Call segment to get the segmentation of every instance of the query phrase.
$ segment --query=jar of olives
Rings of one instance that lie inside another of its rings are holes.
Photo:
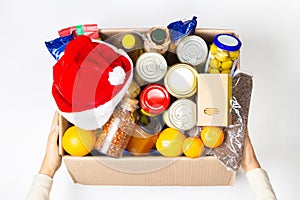
[[[211,45],[209,54],[208,59],[206,63],[205,71],[208,73],[217,74],[221,73],[224,74],[233,74],[233,73],[235,69],[239,58],[241,45],[242,44],[240,40],[236,37],[232,35],[228,34],[219,34],[214,37],[214,40],[212,45]]]

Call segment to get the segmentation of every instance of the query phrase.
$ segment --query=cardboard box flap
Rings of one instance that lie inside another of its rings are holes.
[[[207,42],[205,43],[211,44],[215,35],[222,33],[232,34],[233,35],[238,36],[234,31],[226,29],[219,29],[201,28],[196,28],[195,32],[196,33],[194,34],[199,36]],[[100,35],[102,40],[105,40],[110,37],[117,34],[124,32],[129,32],[134,30],[140,32],[140,33],[144,33],[150,29],[148,28],[107,28],[103,29],[100,29],[99,32]]]
[[[196,159],[192,159],[184,157],[170,158],[157,156],[149,157],[125,157],[118,159],[102,156],[75,157],[69,156],[64,156],[63,159],[74,182],[86,185],[128,185],[151,186],[207,186],[232,185],[235,178],[235,172],[226,168],[215,156],[201,157]]]

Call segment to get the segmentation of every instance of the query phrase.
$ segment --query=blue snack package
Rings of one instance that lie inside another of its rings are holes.
[[[195,16],[191,19],[193,20],[182,21],[178,21],[170,23],[167,27],[169,29],[171,41],[174,43],[181,38],[187,35],[193,34],[197,25],[197,17]]]
[[[69,34],[71,35],[65,36],[60,37],[48,42],[45,42],[45,44],[47,48],[53,57],[57,60],[59,60],[63,54],[66,46],[69,42],[73,40],[74,38],[73,34]]]

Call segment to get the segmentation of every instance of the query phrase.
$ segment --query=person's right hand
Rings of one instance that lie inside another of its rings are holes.
[[[246,133],[244,149],[243,154],[241,165],[242,168],[245,173],[249,172],[251,170],[256,168],[260,168],[260,165],[257,159],[255,154],[254,149],[251,143],[248,132],[248,128],[246,132]]]
[[[50,135],[49,133],[48,140],[46,150],[46,151],[42,165],[39,172],[41,174],[47,175],[52,178],[61,165],[61,161],[62,159],[60,154],[59,153],[59,148],[57,143],[59,135],[59,121],[58,123],[59,118],[59,114],[56,112],[54,116],[53,121],[51,128]]]

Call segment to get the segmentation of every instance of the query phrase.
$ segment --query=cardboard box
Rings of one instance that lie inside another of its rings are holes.
[[[192,159],[185,157],[170,158],[159,156],[135,157],[123,157],[119,159],[102,156],[94,156],[74,157],[65,154],[60,142],[60,152],[63,156],[63,160],[74,183],[77,183],[87,185],[124,185],[147,186],[216,186],[233,185],[235,178],[235,172],[229,169],[214,156],[208,156]],[[207,29],[197,28],[195,34],[200,36],[207,42],[208,46],[211,44],[215,35],[221,33],[227,33],[236,35],[233,31],[229,30],[216,29]],[[101,38],[104,40],[113,35],[122,32],[133,30],[133,29],[101,29],[100,32]],[[61,126],[60,133],[60,140],[66,129],[72,125],[67,120],[60,116],[60,122]],[[134,29],[143,32],[149,29]]]
[[[198,74],[197,81],[198,86],[197,89],[197,126],[228,126],[231,124],[230,109],[230,100],[232,96],[232,79],[230,75],[226,74]]]

